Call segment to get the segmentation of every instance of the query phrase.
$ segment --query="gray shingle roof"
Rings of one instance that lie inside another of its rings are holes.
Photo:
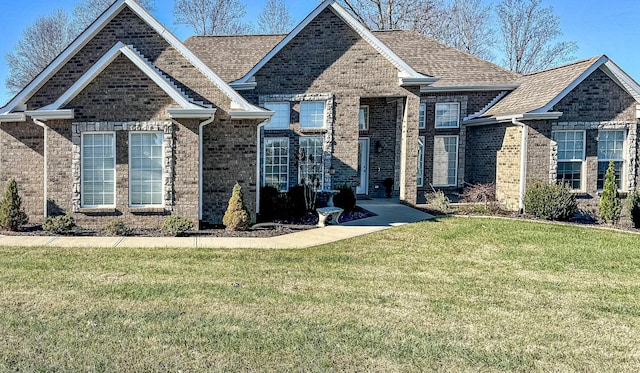
[[[582,74],[603,56],[597,56],[592,58],[578,61],[558,67],[539,72],[526,75],[519,80],[520,86],[486,112],[483,116],[497,116],[528,113],[541,108],[547,105]]]
[[[374,35],[415,70],[425,75],[441,78],[434,85],[435,87],[452,86],[470,86],[514,84],[521,76],[491,63],[438,42],[414,31],[404,30],[396,31],[373,31]],[[187,39],[184,43],[191,50],[209,67],[227,82],[237,80],[248,72],[287,35],[241,35],[239,36],[198,36]]]
[[[501,85],[515,84],[520,75],[502,68],[494,64],[472,55],[438,42],[415,31],[409,30],[395,30],[393,31],[374,31],[374,35],[414,69],[419,72],[426,75],[441,78],[432,86],[437,87],[468,86]]]
[[[248,72],[287,35],[233,35],[231,36],[194,36],[187,39],[184,44],[212,70],[226,82],[232,82],[242,77]]]

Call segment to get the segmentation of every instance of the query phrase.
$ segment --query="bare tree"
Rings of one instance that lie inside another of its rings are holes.
[[[570,60],[577,49],[577,44],[573,42],[554,42],[555,39],[562,35],[559,17],[554,14],[551,6],[544,8],[540,7],[541,0],[502,0],[497,6],[497,12],[500,22],[500,28],[502,35],[505,59],[504,64],[510,70],[524,74],[549,68]]]
[[[78,28],[78,32],[82,31],[94,21],[111,5],[116,1],[114,0],[83,0],[74,7],[73,16]],[[155,0],[134,0],[149,11],[155,10]]]
[[[340,2],[356,16],[359,20],[370,28],[374,30],[413,29],[423,32],[432,28],[433,19],[431,16],[438,7],[441,2],[440,0],[340,0]]]
[[[440,26],[434,34],[430,36],[448,45],[487,60],[493,59],[492,50],[495,46],[495,34],[491,24],[492,19],[492,8],[490,5],[484,6],[481,0],[454,0],[442,10]]]
[[[52,15],[40,17],[25,29],[14,50],[5,56],[9,70],[9,75],[6,81],[6,86],[9,91],[14,94],[20,91],[28,84],[75,39],[76,32],[68,14],[61,10],[57,10]]]
[[[190,25],[197,35],[224,35],[249,33],[251,30],[251,25],[241,22],[246,13],[244,4],[239,0],[176,0],[174,4],[174,9],[173,13],[176,18],[176,23]]]
[[[281,34],[288,33],[294,27],[294,19],[290,16],[288,8],[284,0],[268,0],[258,19],[258,27],[260,32],[268,34]]]

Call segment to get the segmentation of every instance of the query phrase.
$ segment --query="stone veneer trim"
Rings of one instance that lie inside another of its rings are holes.
[[[174,171],[174,127],[172,121],[150,121],[148,122],[81,122],[72,124],[72,168],[73,186],[72,211],[75,213],[81,212],[81,137],[82,133],[94,132],[125,131],[146,131],[163,132],[163,150],[164,154],[163,171],[164,201],[163,209],[171,211],[174,204],[173,179]]]

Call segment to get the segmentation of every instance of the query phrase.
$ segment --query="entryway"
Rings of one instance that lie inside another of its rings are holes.
[[[369,156],[370,142],[369,138],[360,138],[358,141],[358,185],[356,189],[356,194],[361,195],[368,195],[369,166]]]

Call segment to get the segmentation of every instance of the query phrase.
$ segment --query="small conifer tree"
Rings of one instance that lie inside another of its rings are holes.
[[[604,185],[600,201],[598,207],[599,207],[600,215],[604,222],[614,224],[619,221],[622,209],[622,204],[618,194],[618,186],[616,181],[614,165],[614,161],[610,161],[606,172]]]
[[[240,185],[236,183],[233,189],[231,197],[229,201],[228,208],[223,218],[223,223],[228,231],[247,230],[251,223],[250,215],[243,201],[243,196]]]
[[[21,198],[18,193],[17,182],[12,178],[8,182],[3,201],[0,205],[0,226],[13,231],[18,230],[20,227],[28,222],[28,217],[21,204],[22,203]]]

